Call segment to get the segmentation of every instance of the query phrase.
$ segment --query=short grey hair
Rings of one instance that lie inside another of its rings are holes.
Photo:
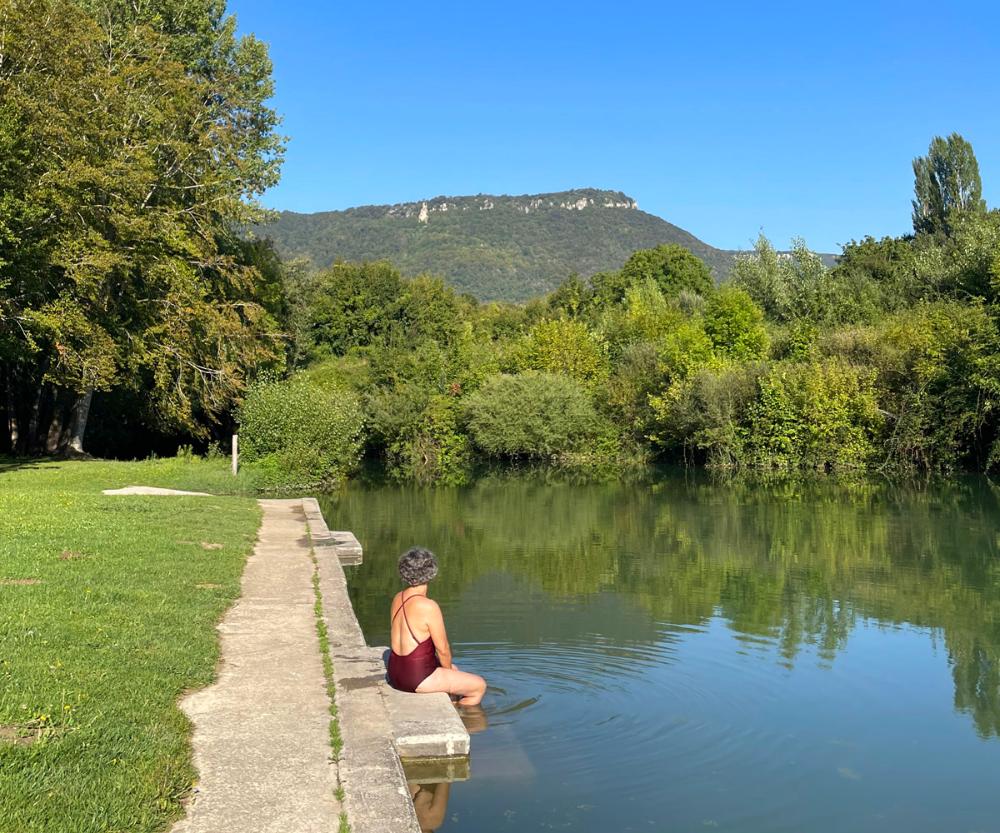
[[[429,582],[438,575],[438,565],[434,554],[429,550],[418,547],[413,547],[400,556],[398,563],[399,573],[404,582],[411,586],[416,586]]]

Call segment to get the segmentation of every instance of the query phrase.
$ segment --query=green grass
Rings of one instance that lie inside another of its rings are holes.
[[[316,629],[320,647],[327,691],[330,702],[329,740],[333,759],[339,762],[343,744],[339,723],[335,697],[334,670],[330,650],[329,634],[323,615],[323,598],[320,584],[318,560],[313,550],[312,557],[314,571],[312,580],[315,597],[314,609],[316,620]],[[339,818],[339,826],[338,833],[350,833],[351,830],[346,811],[341,811]],[[343,806],[345,799],[343,784],[338,784],[335,793],[336,800]]]
[[[334,760],[339,760],[343,745],[339,724],[335,697],[334,670],[331,656],[328,630],[323,615],[323,599],[319,580],[318,563],[314,553],[312,557],[314,569],[312,581],[315,598],[314,611],[316,619],[316,628],[322,660],[326,687],[330,702],[329,710],[331,717],[329,728],[329,739]],[[338,802],[343,800],[338,794]]]
[[[190,760],[189,724],[176,705],[181,693],[212,681],[219,650],[214,625],[238,593],[240,575],[259,523],[259,507],[247,497],[102,497],[101,489],[137,484],[215,491],[234,484],[224,461],[179,459],[135,463],[76,462],[19,464],[0,460],[0,830],[4,833],[108,833],[163,830],[181,814],[181,802],[196,776]]]

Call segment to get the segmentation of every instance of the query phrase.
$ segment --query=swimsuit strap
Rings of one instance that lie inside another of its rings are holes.
[[[409,624],[405,612],[405,603],[411,599],[422,594],[415,594],[414,596],[408,597],[403,597],[401,604],[392,618],[394,619],[402,610],[403,614],[403,617],[411,636],[418,645],[420,644],[421,640],[419,640]]]

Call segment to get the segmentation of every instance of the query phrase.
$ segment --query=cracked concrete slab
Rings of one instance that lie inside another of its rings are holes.
[[[220,623],[221,659],[217,682],[184,698],[181,705],[194,724],[193,749],[199,780],[185,817],[173,827],[173,833],[323,833],[338,830],[341,807],[335,796],[337,772],[329,744],[329,703],[316,627],[312,580],[314,568],[301,501],[262,500],[264,515],[257,543],[244,571],[241,597]]]

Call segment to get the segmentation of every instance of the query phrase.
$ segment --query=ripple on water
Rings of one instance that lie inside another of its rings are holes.
[[[493,738],[508,756],[513,745],[535,769],[544,767],[565,786],[594,782],[622,798],[693,791],[722,796],[729,788],[723,777],[736,759],[760,784],[783,782],[788,790],[770,791],[740,811],[748,830],[758,820],[793,817],[804,824],[807,820],[795,797],[797,786],[817,777],[816,770],[796,762],[798,738],[770,731],[756,716],[763,704],[774,703],[775,641],[762,636],[753,640],[753,657],[731,651],[697,651],[697,638],[706,634],[707,628],[664,625],[659,640],[651,643],[613,644],[599,635],[585,634],[573,639],[527,647],[497,643],[461,645],[461,654],[473,666],[489,675],[492,690],[486,704],[492,731],[504,733],[502,741]],[[477,777],[490,771],[486,761],[477,761]],[[726,679],[739,679],[739,686],[718,684]],[[771,662],[759,661],[766,652],[771,654]]]

